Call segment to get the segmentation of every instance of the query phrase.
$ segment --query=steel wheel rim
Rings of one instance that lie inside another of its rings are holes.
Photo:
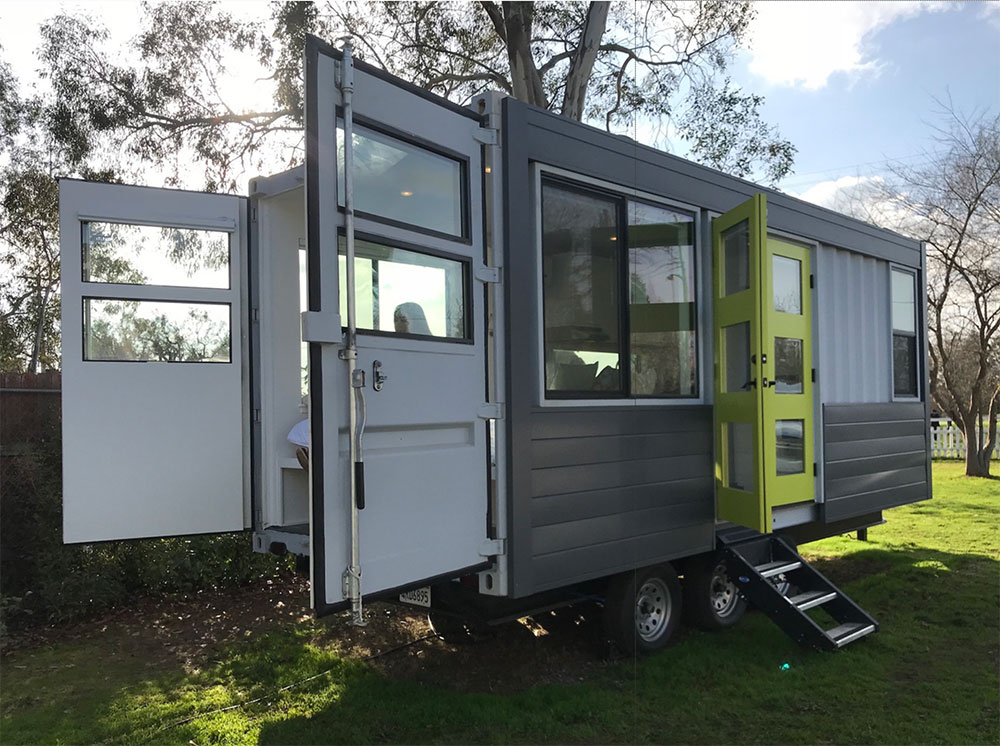
[[[665,582],[659,578],[651,578],[641,586],[636,596],[635,611],[635,626],[638,637],[643,641],[648,643],[656,641],[663,636],[669,625],[672,609],[672,601],[670,592]]]
[[[735,584],[729,579],[724,566],[720,564],[715,567],[711,576],[709,593],[710,603],[714,614],[721,619],[727,617],[735,611],[739,602],[739,595]]]

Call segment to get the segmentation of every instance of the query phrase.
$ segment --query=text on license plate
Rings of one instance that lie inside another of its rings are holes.
[[[431,591],[430,587],[420,587],[400,594],[399,598],[400,602],[429,608],[431,605]]]

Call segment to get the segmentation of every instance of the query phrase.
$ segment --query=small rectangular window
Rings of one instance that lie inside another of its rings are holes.
[[[83,298],[84,337],[84,360],[95,361],[172,362],[230,363],[231,329],[230,306],[225,304]]]
[[[805,472],[804,455],[804,420],[777,420],[775,424],[776,446],[776,471],[777,475],[799,474]]]
[[[422,148],[386,134],[355,124],[353,130],[353,193],[355,210],[438,233],[460,237],[465,236],[464,163],[456,159]],[[337,131],[338,153],[338,203],[344,207],[344,130],[339,126]]]
[[[545,389],[551,392],[622,393],[624,384],[621,368],[619,249],[619,199],[545,183],[542,188],[542,244],[545,370]]]
[[[671,209],[630,201],[628,207],[629,307],[631,390],[633,396],[683,397],[697,396],[697,357],[695,297],[696,275],[694,255],[694,216]]]
[[[226,289],[230,287],[230,236],[229,232],[181,228],[82,221],[83,281],[135,285],[153,285]]]
[[[915,274],[893,268],[891,274],[891,296],[893,376],[893,392],[896,397],[914,397],[918,396],[917,379],[916,297],[916,278]]]
[[[392,334],[450,339],[470,339],[471,335],[467,325],[466,302],[466,271],[464,262],[356,239],[355,246],[356,324],[358,329]],[[347,321],[346,262],[346,239],[340,238],[340,313],[343,324]]]
[[[726,230],[722,233],[724,260],[723,274],[724,278],[723,296],[727,296],[746,290],[750,287],[750,246],[749,221],[745,220]]]

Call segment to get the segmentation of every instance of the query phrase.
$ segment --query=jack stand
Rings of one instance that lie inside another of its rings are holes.
[[[368,623],[364,617],[361,592],[361,567],[350,566],[344,571],[343,578],[343,583],[345,595],[351,600],[352,618],[350,624],[357,627],[365,627]]]

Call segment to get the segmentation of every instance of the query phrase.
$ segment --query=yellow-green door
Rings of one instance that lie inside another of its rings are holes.
[[[757,195],[713,221],[714,264],[716,489],[718,517],[768,534],[772,529],[772,507],[814,500],[812,437],[812,401],[808,249],[767,237],[765,195]]]

